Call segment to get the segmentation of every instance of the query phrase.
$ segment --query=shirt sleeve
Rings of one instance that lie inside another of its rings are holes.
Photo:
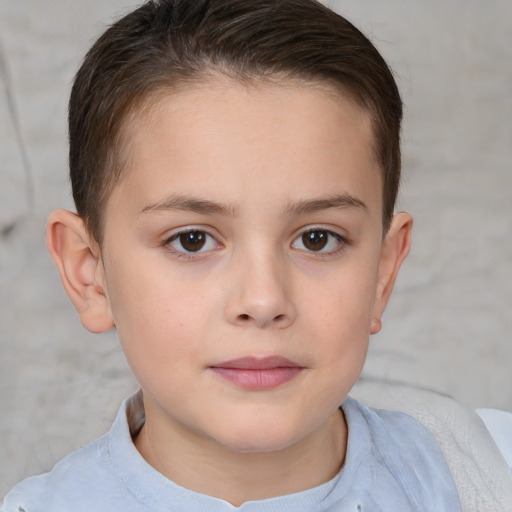
[[[480,416],[503,456],[512,472],[512,413],[503,410],[482,408],[476,410],[477,414]]]

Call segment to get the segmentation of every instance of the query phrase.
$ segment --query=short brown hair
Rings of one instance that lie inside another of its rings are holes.
[[[400,127],[402,115],[401,98],[391,71],[377,50],[367,38],[348,21],[315,0],[152,0],[115,22],[92,46],[76,76],[72,89],[69,107],[70,174],[75,205],[93,237],[102,244],[102,211],[123,167],[121,153],[123,127],[127,122],[127,117],[154,95],[207,77],[210,72],[220,72],[238,80],[289,78],[330,84],[351,97],[371,114],[374,130],[376,155],[383,171],[383,222],[386,230],[392,217],[400,179]]]

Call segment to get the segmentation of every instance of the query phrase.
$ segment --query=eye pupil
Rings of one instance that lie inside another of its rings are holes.
[[[194,252],[198,251],[202,249],[206,242],[206,237],[204,232],[198,231],[188,231],[190,232],[181,233],[179,237],[180,243],[184,249],[190,252]]]
[[[318,251],[324,249],[328,242],[328,232],[321,230],[313,230],[307,232],[302,235],[302,241],[305,247],[310,250],[314,251]]]

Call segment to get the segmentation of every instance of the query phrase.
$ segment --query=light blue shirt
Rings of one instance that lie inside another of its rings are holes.
[[[345,463],[341,471],[331,480],[317,487],[293,494],[257,501],[249,501],[237,508],[223,500],[200,494],[179,486],[152,468],[139,454],[132,441],[132,433],[139,430],[144,419],[140,395],[136,394],[124,402],[109,433],[85,448],[71,454],[58,463],[51,472],[24,480],[8,494],[0,511],[9,512],[245,512],[458,512],[460,508],[457,492],[443,455],[430,434],[418,421],[403,413],[371,409],[348,397],[342,406],[348,425],[348,443]]]

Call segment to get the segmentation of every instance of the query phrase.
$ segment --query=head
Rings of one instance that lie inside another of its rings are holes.
[[[216,447],[219,461],[230,452],[279,452],[307,447],[317,454],[319,444],[325,448],[337,410],[362,370],[370,334],[377,332],[399,268],[408,251],[411,220],[407,214],[392,215],[399,177],[400,98],[388,67],[368,40],[345,20],[314,1],[174,0],[146,4],[111,27],[90,50],[73,86],[70,111],[71,174],[78,215],[58,210],[49,220],[48,244],[67,290],[88,330],[99,333],[116,325],[125,354],[143,390],[148,427],[161,446],[173,444],[174,456],[185,446]]]
[[[295,81],[326,86],[359,105],[371,118],[374,137],[373,147],[382,175],[383,210],[382,215],[384,231],[388,228],[393,212],[400,179],[400,126],[402,115],[401,99],[390,69],[372,43],[348,21],[314,0],[249,0],[241,2],[234,0],[166,0],[148,2],[116,23],[103,34],[88,53],[75,79],[69,106],[70,173],[75,204],[93,237],[101,244],[105,206],[112,191],[121,179],[126,165],[126,128],[141,111],[157,102],[160,97],[189,87],[194,83],[208,83],[212,76],[224,75],[242,83]]]

